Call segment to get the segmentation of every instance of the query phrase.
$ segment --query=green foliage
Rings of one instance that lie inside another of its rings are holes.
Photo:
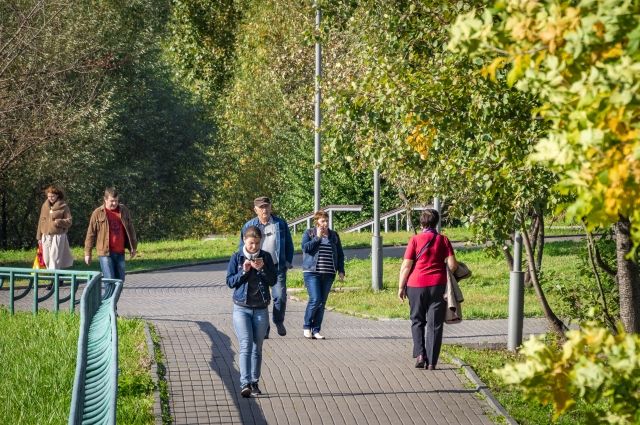
[[[517,225],[517,221],[526,218],[534,211],[544,214],[554,201],[549,192],[555,177],[543,168],[529,163],[526,159],[545,124],[531,118],[531,110],[537,106],[531,97],[487,81],[478,74],[478,64],[447,52],[448,26],[458,14],[474,6],[475,2],[444,3],[438,2],[387,2],[370,0],[349,11],[351,15],[344,26],[329,35],[339,39],[344,51],[336,68],[329,71],[326,82],[331,95],[327,101],[331,111],[329,121],[330,147],[337,154],[362,167],[372,163],[380,164],[385,176],[404,191],[412,202],[425,203],[436,194],[445,198],[450,215],[473,227],[479,240],[502,243]]]
[[[592,323],[586,325],[580,330],[574,330],[567,333],[567,340],[560,349],[544,343],[541,337],[533,337],[523,344],[521,352],[524,356],[523,362],[508,365],[495,372],[501,376],[506,384],[516,385],[522,389],[526,398],[554,407],[554,420],[571,409],[580,398],[595,407],[587,414],[586,423],[593,424],[634,424],[640,422],[640,336],[625,333],[621,326],[617,330],[617,334],[613,334],[607,329],[598,327]]]
[[[552,410],[550,406],[541,404],[535,401],[525,399],[522,390],[518,387],[504,385],[503,380],[493,371],[509,363],[521,360],[523,356],[503,349],[474,349],[461,346],[444,345],[442,354],[445,359],[454,356],[471,366],[475,372],[513,419],[520,425],[534,425],[547,424],[551,422]],[[587,412],[594,410],[594,406],[578,399],[574,408],[557,419],[556,425],[566,425],[585,424]]]
[[[640,2],[627,0],[522,2],[514,0],[497,2],[480,16],[473,12],[462,15],[451,29],[450,49],[468,53],[484,66],[486,74],[492,77],[501,73],[495,70],[510,69],[506,82],[524,93],[532,93],[541,102],[536,112],[551,123],[549,131],[537,138],[534,159],[561,173],[561,190],[577,192],[577,197],[568,212],[573,216],[585,220],[590,229],[607,226],[625,217],[631,219],[634,244],[640,243],[640,161],[638,155],[640,142],[637,117],[640,105]]]
[[[75,99],[70,104],[58,103],[35,110],[40,115],[30,118],[46,124],[47,111],[54,111],[56,125],[64,128],[38,140],[13,160],[9,167],[0,171],[0,244],[3,248],[33,246],[38,212],[44,197],[40,190],[54,181],[65,188],[74,221],[69,234],[72,243],[82,243],[92,209],[101,204],[104,187],[114,184],[131,209],[140,239],[156,239],[169,236],[180,237],[206,233],[211,230],[205,212],[209,205],[213,184],[208,172],[214,167],[208,152],[213,144],[215,129],[201,103],[171,81],[169,68],[163,60],[159,49],[169,11],[169,1],[115,3],[75,2],[39,3],[38,13],[50,14],[51,19],[36,22],[42,27],[37,40],[43,47],[23,52],[18,62],[27,69],[43,67],[53,73],[47,87],[33,86],[48,93],[47,101],[59,95],[66,99]],[[0,15],[0,20],[27,14],[32,2],[2,4],[14,12]],[[9,134],[22,126],[33,127],[9,118],[0,120],[9,129],[1,134]],[[16,141],[10,154],[20,151],[22,145]],[[69,121],[63,121],[62,113],[74,118]],[[77,63],[85,64],[80,71],[73,68]],[[54,72],[58,67],[76,71]],[[7,30],[17,23],[7,22]]]

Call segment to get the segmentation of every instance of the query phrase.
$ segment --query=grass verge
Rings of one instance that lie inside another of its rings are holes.
[[[132,260],[127,257],[127,271],[148,270],[172,266],[193,264],[198,262],[228,259],[237,248],[239,240],[239,235],[226,235],[207,240],[197,239],[173,240],[150,242],[141,242],[138,247],[138,255]],[[31,268],[35,255],[35,248],[27,250],[0,250],[0,267],[20,267]],[[340,234],[344,249],[371,247],[371,232],[366,232]],[[88,267],[84,262],[84,253],[82,247],[74,247],[72,250],[75,261],[72,270],[99,270],[95,250],[93,252],[93,261]],[[382,233],[383,241],[386,246],[398,246],[405,245],[414,232],[396,232]],[[470,230],[463,228],[447,228],[442,231],[453,241],[468,241],[472,236]],[[302,233],[299,232],[293,236],[295,251],[300,252]],[[573,234],[570,230],[557,230],[549,229],[547,235],[556,233]]]
[[[17,313],[12,317],[6,308],[0,307],[0,382],[0,423],[15,424],[65,424],[69,414],[76,360],[80,316],[62,312],[58,314],[42,311],[36,316],[29,313]],[[137,425],[153,424],[153,382],[149,372],[150,360],[146,346],[143,322],[137,319],[126,319],[118,318],[120,372],[118,395],[118,423]]]
[[[337,291],[332,292],[328,299],[327,306],[341,312],[369,317],[408,319],[409,312],[408,303],[399,301],[397,297],[397,282],[401,259],[385,258],[383,262],[383,290],[376,292],[371,289],[371,261],[354,259],[345,262],[346,277],[343,283],[336,280],[334,287]],[[473,276],[460,282],[465,300],[462,305],[463,314],[466,319],[485,319],[508,318],[509,271],[504,259],[492,257],[483,250],[475,249],[461,249],[456,252],[457,259],[465,262],[473,272]],[[545,256],[543,264],[546,280],[545,285],[553,285],[553,281],[572,282],[579,284],[580,278],[575,271],[580,261],[579,254],[580,242],[564,241],[545,244]],[[541,317],[542,312],[533,288],[527,288],[525,294],[524,313],[526,317]],[[287,286],[293,288],[303,288],[303,272],[299,269],[294,269],[288,275]],[[547,295],[552,307],[555,303],[555,294],[550,291]],[[305,290],[295,295],[304,301],[308,298]]]
[[[168,382],[166,378],[166,367],[164,361],[164,356],[161,349],[161,339],[154,326],[150,323],[148,324],[151,337],[153,343],[154,355],[157,368],[158,380],[158,388],[160,396],[160,401],[162,416],[162,421],[163,425],[170,425],[173,423],[169,403],[169,397]]]

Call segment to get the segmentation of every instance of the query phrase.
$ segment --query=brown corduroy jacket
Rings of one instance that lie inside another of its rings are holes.
[[[42,206],[38,223],[36,239],[41,240],[42,235],[48,235],[63,234],[67,232],[72,223],[72,218],[69,207],[67,205],[64,200],[58,199],[52,206],[47,199],[45,200]]]
[[[89,224],[85,240],[84,251],[85,256],[89,256],[94,245],[99,256],[104,256],[109,255],[109,226],[104,204],[94,210],[90,218]],[[130,213],[127,207],[122,204],[119,204],[121,219],[126,234],[125,243],[125,248],[128,248],[130,252],[137,249],[137,240]]]

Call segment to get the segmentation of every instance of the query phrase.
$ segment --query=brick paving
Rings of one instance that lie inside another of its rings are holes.
[[[413,368],[409,322],[405,320],[375,321],[327,311],[323,325],[324,341],[307,340],[302,337],[302,321],[305,304],[289,300],[286,321],[288,335],[280,338],[273,329],[263,348],[262,396],[245,399],[239,396],[239,370],[237,364],[237,342],[231,323],[231,291],[225,284],[225,264],[213,264],[159,272],[129,275],[117,309],[121,315],[142,317],[152,322],[159,332],[166,361],[171,413],[176,424],[491,424],[489,404],[479,398],[465,377],[452,365],[441,363],[436,371],[417,370]],[[444,343],[505,343],[507,329],[505,320],[469,321],[446,327]],[[544,322],[539,320],[527,320],[525,333],[543,331]]]

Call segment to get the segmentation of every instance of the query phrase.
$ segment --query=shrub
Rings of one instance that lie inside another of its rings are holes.
[[[545,405],[551,404],[554,410],[554,420],[564,413],[569,411],[578,399],[582,399],[594,407],[587,417],[589,424],[640,424],[640,336],[635,334],[627,334],[619,324],[617,334],[612,333],[609,329],[598,327],[593,323],[589,323],[581,330],[568,331],[567,341],[560,347],[545,344],[542,337],[533,337],[523,344],[522,350],[525,360],[520,363],[509,364],[495,371],[506,383],[520,387],[528,400],[535,400]]]

